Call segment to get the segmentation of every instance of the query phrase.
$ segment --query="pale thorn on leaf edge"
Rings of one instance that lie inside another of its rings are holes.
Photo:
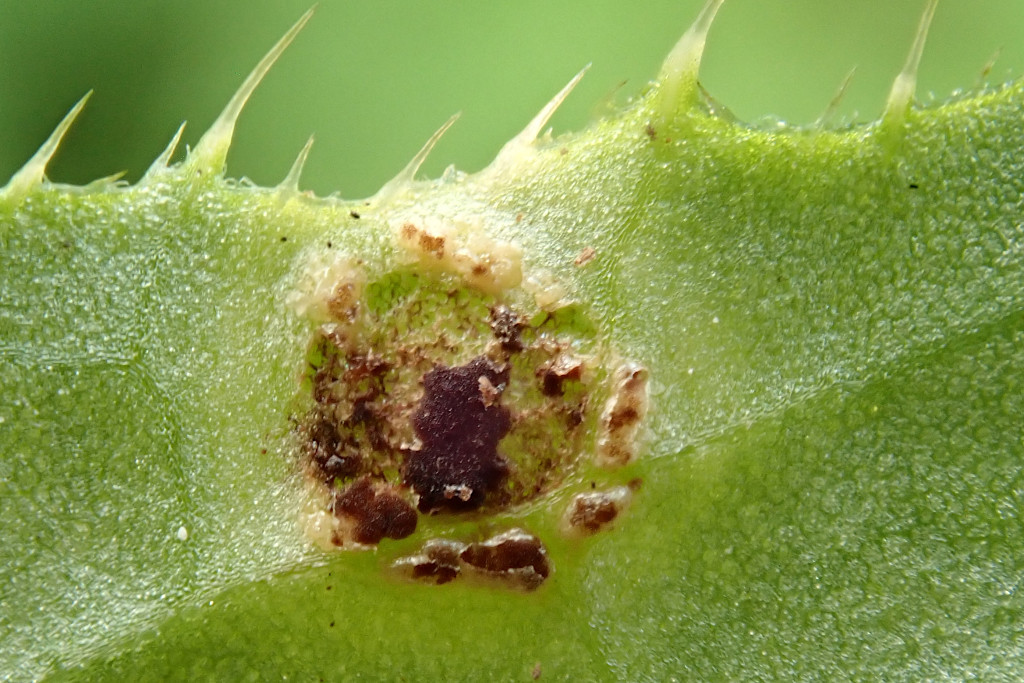
[[[30,159],[15,173],[4,187],[0,189],[0,198],[14,203],[41,184],[45,178],[46,167],[58,148],[62,140],[80,113],[91,96],[93,91],[89,90],[68,112],[47,139]]]
[[[303,170],[312,146],[314,142],[314,136],[311,135],[306,142],[298,154],[289,171],[277,188],[279,192],[290,195],[299,193],[299,184]]]
[[[724,0],[708,0],[693,24],[680,39],[663,62],[659,76],[659,109],[664,123],[670,123],[683,110],[693,106],[700,91],[698,76],[709,30]],[[222,173],[237,120],[244,106],[264,76],[309,20],[316,9],[315,4],[288,31],[257,64],[216,120],[188,154],[186,161],[193,170],[210,173]],[[881,123],[886,128],[901,128],[914,99],[918,71],[930,26],[939,0],[928,0],[904,67],[894,81],[888,96]],[[0,199],[16,202],[44,181],[46,168],[66,134],[93,93],[90,89],[70,110],[39,149],[10,179],[0,190]],[[524,129],[501,149],[489,168],[499,167],[533,146],[545,125],[590,68],[588,64],[538,113]],[[412,183],[417,172],[437,142],[460,115],[456,114],[437,130],[401,172],[379,190],[374,199],[390,195]],[[153,162],[142,178],[143,183],[167,169],[185,127],[183,122],[166,148]],[[301,151],[289,172],[277,189],[298,193],[298,182],[313,141],[312,136]],[[852,69],[817,123],[821,124],[833,115],[853,75]],[[86,188],[101,184],[108,184],[120,178],[119,174],[90,183]],[[985,75],[992,66],[986,65]]]
[[[979,88],[984,85],[995,66],[996,63],[1001,56],[1002,48],[997,48],[990,58],[983,66],[975,86]]]
[[[489,165],[489,169],[495,169],[506,165],[518,159],[524,151],[534,148],[535,143],[550,119],[579,83],[592,65],[588,64],[579,71],[535,116],[522,131],[506,143]]]
[[[696,101],[699,93],[698,80],[700,66],[708,34],[714,19],[724,0],[708,0],[692,25],[676,44],[663,62],[659,76],[660,113],[663,125],[674,121],[680,111],[691,108]]]
[[[270,50],[251,72],[216,120],[204,134],[189,155],[187,161],[193,170],[209,173],[219,173],[223,171],[237,120],[247,101],[261,81],[276,61],[310,19],[316,6],[307,11]]]
[[[407,165],[393,178],[384,184],[371,200],[378,200],[396,193],[409,186],[414,180],[416,174],[439,140],[458,119],[462,113],[456,113],[447,120],[427,141]]]
[[[128,186],[129,182],[122,180],[127,171],[118,171],[118,172],[95,179],[85,184],[79,185],[54,182],[44,177],[45,184],[49,187],[56,189],[64,193],[82,195],[109,191],[115,188]]]
[[[903,68],[894,81],[890,91],[882,118],[883,124],[889,127],[901,126],[914,98],[918,71],[926,41],[929,28],[939,0],[928,0],[925,10],[921,18],[914,41]]]
[[[170,161],[180,141],[187,122],[182,122],[174,135],[168,144],[153,162],[144,174],[139,184],[146,184],[146,182],[160,175],[168,170]]]
[[[820,128],[825,126],[835,115],[842,101],[857,70],[856,65],[848,71],[844,78],[833,96],[822,113],[815,122],[814,126]]]
[[[89,182],[84,185],[73,185],[61,183],[51,183],[53,187],[58,187],[63,191],[80,194],[88,194],[92,192],[96,192],[105,191],[118,186],[128,186],[127,181],[122,181],[127,171],[119,171],[112,174],[94,180]]]

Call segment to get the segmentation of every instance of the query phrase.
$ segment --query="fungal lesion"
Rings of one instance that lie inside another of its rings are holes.
[[[636,457],[641,422],[646,411],[646,371],[634,363],[615,363],[595,324],[580,305],[561,305],[545,310],[523,286],[518,248],[457,226],[405,221],[393,232],[398,257],[380,267],[340,256],[329,262],[313,260],[302,291],[293,298],[296,309],[314,324],[302,381],[304,397],[295,432],[303,470],[311,491],[306,523],[308,536],[323,548],[370,548],[413,535],[425,515],[487,523],[497,515],[507,516],[578,481],[580,468],[590,462],[617,469]],[[403,575],[440,584],[463,576],[534,589],[550,574],[551,566],[543,541],[526,530],[515,528],[483,540],[434,539],[392,566]],[[603,499],[574,497],[561,528],[569,536],[609,529],[608,509],[623,512],[629,501],[613,487]],[[487,276],[475,270],[485,263]]]
[[[513,243],[491,238],[477,225],[469,221],[446,221],[420,218],[397,222],[392,228],[397,244],[407,257],[425,268],[458,276],[469,286],[492,295],[499,295],[520,285],[523,279],[521,250]]]
[[[626,485],[613,487],[605,490],[596,490],[596,483],[594,489],[574,495],[566,508],[561,521],[563,532],[570,536],[588,536],[612,528],[616,520],[631,504],[634,491],[640,488],[640,479],[633,479]]]
[[[518,528],[514,528],[482,541],[468,543],[447,539],[434,539],[426,542],[418,553],[398,559],[392,566],[400,573],[411,579],[427,583],[442,584],[461,579],[499,583],[508,587],[530,590],[539,587],[550,574],[552,569],[545,546],[535,535]]]
[[[637,457],[639,429],[647,413],[649,400],[647,385],[649,377],[648,371],[637,363],[628,362],[622,365],[614,372],[612,390],[601,416],[600,427],[600,434],[597,444],[597,462],[605,466],[624,466]]]

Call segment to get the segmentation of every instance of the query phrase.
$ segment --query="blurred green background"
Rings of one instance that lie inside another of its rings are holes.
[[[377,0],[370,2],[321,1],[316,15],[256,93],[242,117],[229,161],[229,173],[263,184],[277,184],[310,133],[317,137],[302,187],[349,198],[365,197],[400,169],[423,142],[450,114],[461,110],[463,117],[439,146],[424,171],[433,177],[451,162],[466,170],[478,170],[581,66],[593,61],[593,68],[553,122],[556,132],[578,129],[611,106],[638,92],[656,73],[662,59],[699,10],[700,0],[590,0],[523,0],[508,2]],[[92,87],[96,93],[48,172],[53,180],[80,183],[121,170],[136,180],[184,119],[189,121],[183,142],[193,145],[258,59],[310,5],[311,0],[214,1],[206,0],[48,0],[44,2],[0,0],[0,184],[30,156],[73,102]],[[865,121],[876,116],[910,43],[925,0],[728,0],[711,32],[701,80],[714,96],[747,122],[773,115],[795,124],[808,124],[819,116],[850,69],[858,67],[838,117]],[[1024,73],[1024,3],[1020,0],[943,0],[939,7],[922,67],[918,96],[944,98],[956,88],[974,88],[986,63],[1000,51],[988,81],[996,83]]]

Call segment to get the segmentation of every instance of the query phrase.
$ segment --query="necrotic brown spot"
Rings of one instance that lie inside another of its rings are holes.
[[[413,427],[422,444],[421,450],[409,450],[404,468],[404,478],[419,497],[418,509],[427,512],[443,509],[460,510],[477,508],[483,503],[487,493],[497,488],[508,474],[508,465],[497,449],[498,443],[510,429],[511,421],[508,410],[496,402],[494,395],[483,396],[481,390],[481,377],[500,392],[509,380],[508,368],[500,368],[484,357],[478,357],[465,365],[451,368],[438,366],[423,376],[423,397],[413,417]]]
[[[368,544],[377,544],[385,537],[396,539],[405,538],[415,531],[418,516],[411,505],[394,492],[386,488],[377,490],[368,477],[362,477],[335,496],[332,506],[332,510],[336,516],[349,518],[354,524],[353,538],[357,543]]]
[[[596,250],[592,247],[586,246],[574,260],[574,264],[578,267],[581,267],[587,264],[595,258],[596,254]]]
[[[629,504],[633,493],[629,486],[621,486],[605,491],[592,491],[575,495],[566,512],[564,519],[570,533],[589,535],[607,528],[622,512]]]
[[[306,449],[312,464],[322,480],[329,484],[336,478],[342,478],[354,475],[360,465],[358,456],[350,455],[343,453],[343,441],[334,424],[321,414],[317,415],[306,428]]]
[[[579,381],[582,377],[582,362],[577,359],[563,355],[538,370],[537,374],[541,382],[541,390],[544,395],[550,397],[558,397],[564,395],[564,382],[569,381]]]
[[[550,574],[550,567],[544,546],[538,538],[519,529],[515,529],[480,543],[474,543],[466,547],[460,554],[460,560],[482,572],[507,578],[514,578],[527,588],[535,588]]]
[[[419,235],[419,246],[424,251],[433,254],[436,258],[440,259],[444,257],[445,239],[443,236],[434,236],[422,231]]]
[[[588,532],[595,532],[614,520],[619,515],[619,505],[617,501],[602,495],[579,496],[574,500],[570,514],[570,525],[582,529]]]
[[[614,520],[618,514],[618,506],[614,501],[601,498],[595,499],[586,498],[577,500],[571,515],[571,522],[574,526],[579,527],[591,532],[597,531],[603,526]]]
[[[633,363],[628,363],[616,370],[614,391],[607,403],[601,421],[602,433],[598,442],[598,461],[603,465],[618,466],[626,464],[635,457],[638,428],[646,413],[648,404],[647,385],[648,372],[643,368]]]
[[[508,586],[530,590],[537,588],[551,574],[551,567],[543,543],[535,536],[521,529],[512,529],[482,542],[468,544],[450,540],[437,539],[429,541],[418,554],[398,560],[393,566],[414,579],[441,584],[469,574]]]
[[[500,343],[503,350],[510,353],[522,351],[524,347],[521,338],[522,331],[526,326],[526,322],[522,316],[506,306],[498,305],[490,310],[489,322],[496,340]]]
[[[636,408],[631,405],[626,405],[616,409],[610,413],[607,423],[610,430],[618,430],[635,424],[639,421],[640,416]]]
[[[407,564],[411,566],[411,575],[413,579],[432,581],[438,584],[447,583],[457,578],[460,574],[460,560],[459,555],[465,546],[462,544],[450,541],[436,540],[426,544],[421,555],[413,557]]]

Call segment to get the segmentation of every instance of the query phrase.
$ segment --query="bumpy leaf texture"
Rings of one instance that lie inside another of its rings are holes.
[[[579,133],[553,140],[539,134],[565,91],[481,173],[415,180],[422,155],[369,201],[319,199],[297,190],[301,161],[281,186],[264,189],[227,180],[223,166],[236,117],[253,87],[302,22],[278,45],[184,162],[168,165],[174,144],[134,186],[107,180],[82,188],[52,184],[43,173],[66,125],[0,193],[0,660],[10,678],[169,679],[323,678],[658,680],[662,679],[1015,677],[1020,659],[1022,551],[1024,368],[1023,85],[1019,82],[926,108],[910,106],[926,23],[879,122],[840,130],[758,129],[735,121],[702,93],[696,81],[705,35],[719,3],[712,2],[666,61],[658,83],[622,110]],[[472,583],[421,586],[387,573],[391,562],[433,536],[471,533],[477,522],[427,517],[414,536],[365,552],[323,552],[307,541],[297,520],[310,496],[294,465],[296,403],[312,325],[293,305],[311,264],[337,253],[374,265],[396,258],[396,225],[460,225],[519,248],[526,278],[559,283],[559,297],[583,305],[605,345],[649,370],[651,407],[638,458],[622,475],[643,481],[632,506],[611,531],[584,539],[563,536],[558,512],[597,469],[571,474],[568,488],[482,524],[526,526],[545,540],[554,571],[541,587],[528,593]]]

